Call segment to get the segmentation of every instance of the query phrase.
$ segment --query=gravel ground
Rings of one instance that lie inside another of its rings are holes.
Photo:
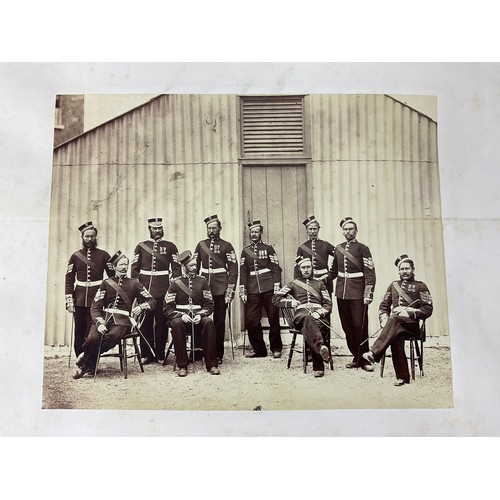
[[[453,407],[450,349],[443,338],[429,338],[425,345],[424,363],[425,377],[420,377],[417,370],[416,380],[402,387],[393,387],[395,379],[391,360],[387,358],[384,377],[380,377],[380,364],[375,365],[375,371],[371,373],[356,369],[346,369],[345,365],[351,358],[340,340],[333,341],[334,371],[326,369],[324,378],[314,378],[311,365],[303,374],[300,354],[295,352],[290,369],[285,368],[289,340],[284,336],[284,356],[280,359],[264,358],[248,359],[243,356],[242,346],[235,346],[233,359],[230,345],[226,344],[226,353],[219,377],[210,375],[199,360],[194,370],[190,364],[188,377],[179,378],[173,370],[173,358],[169,358],[166,367],[159,364],[145,366],[145,372],[141,373],[137,362],[130,360],[128,378],[124,380],[117,358],[102,359],[96,380],[87,376],[78,380],[71,379],[75,370],[74,359],[68,368],[68,347],[47,347],[44,360],[43,409],[94,409],[215,410],[277,410],[334,409],[449,408]]]

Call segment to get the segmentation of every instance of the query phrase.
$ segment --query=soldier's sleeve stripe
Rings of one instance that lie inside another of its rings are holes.
[[[150,298],[152,297],[150,293],[145,289],[141,291],[141,295],[146,298]]]
[[[374,267],[373,261],[372,258],[368,258],[364,257],[363,259],[364,265],[370,269],[373,269]]]
[[[212,294],[210,290],[203,290],[203,294],[204,298],[208,299],[212,299]]]
[[[136,263],[137,262],[139,258],[139,254],[134,254],[134,257],[132,263]]]
[[[75,264],[69,264],[67,270],[67,274],[71,273],[73,269],[74,265]]]

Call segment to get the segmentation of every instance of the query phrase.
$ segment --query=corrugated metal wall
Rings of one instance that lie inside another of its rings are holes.
[[[54,154],[47,291],[46,345],[69,344],[72,319],[64,307],[64,278],[68,257],[81,243],[77,226],[90,219],[99,227],[99,246],[112,253],[119,249],[130,255],[138,242],[148,238],[147,217],[164,216],[165,237],[176,243],[180,251],[194,246],[205,234],[204,217],[216,212],[223,221],[222,237],[232,242],[238,255],[243,245],[241,222],[242,177],[238,160],[238,97],[233,95],[172,95],[160,97],[95,129],[57,148]],[[415,256],[418,278],[427,282],[435,299],[436,311],[429,324],[430,335],[448,335],[448,328],[436,137],[436,123],[386,96],[308,95],[312,159],[307,181],[312,183],[314,213],[321,223],[321,236],[335,244],[343,241],[338,221],[348,214],[359,221],[359,240],[370,245],[379,277],[374,301],[379,302],[386,287],[397,275],[393,262],[396,256],[405,252]],[[240,301],[234,300],[233,331],[239,333]],[[370,307],[371,332],[376,329],[376,307]]]
[[[370,333],[378,329],[377,308],[387,287],[398,275],[394,262],[397,256],[406,253],[415,259],[416,277],[429,285],[435,304],[435,312],[428,322],[428,335],[449,335],[448,317],[437,149],[437,124],[430,119],[385,95],[311,95],[310,101],[313,195],[315,215],[322,224],[321,236],[335,244],[345,241],[338,223],[345,216],[351,216],[358,221],[358,240],[368,245],[372,251],[377,273],[377,284],[373,304],[370,308]],[[336,320],[335,329],[340,332],[340,324]]]
[[[130,256],[138,242],[148,238],[147,218],[161,215],[164,219],[165,238],[175,242],[180,250],[193,249],[199,240],[206,237],[206,227],[203,221],[208,214],[217,213],[223,222],[222,238],[232,241],[237,253],[240,247],[240,178],[237,157],[238,135],[237,96],[172,95],[161,97],[97,128],[56,149],[54,157],[50,231],[46,329],[46,345],[69,344],[71,328],[71,317],[64,309],[64,278],[68,258],[81,244],[78,225],[90,219],[99,227],[98,244],[111,254],[119,248]],[[235,309],[233,323],[239,328],[239,312]]]

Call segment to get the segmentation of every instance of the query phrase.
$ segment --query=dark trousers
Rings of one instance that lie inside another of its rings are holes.
[[[225,295],[213,295],[214,305],[213,320],[216,332],[216,342],[217,358],[222,359],[224,355],[225,326],[226,313],[228,305],[225,302]]]
[[[74,318],[74,350],[77,357],[83,352],[83,345],[89,333],[91,327],[93,323],[90,312],[90,308],[81,306],[75,306],[75,310],[73,314]]]
[[[170,323],[175,352],[177,366],[181,368],[187,367],[189,361],[186,346],[186,336],[187,332],[192,332],[193,326],[195,336],[199,339],[201,336],[201,341],[205,363],[207,370],[213,367],[217,367],[218,363],[216,351],[216,335],[214,323],[211,318],[203,317],[199,323],[195,325],[191,323],[185,323],[179,318],[173,319]],[[198,343],[195,338],[195,345]]]
[[[155,297],[158,306],[152,311],[148,310],[145,314],[144,319],[140,328],[142,334],[144,335],[145,339],[141,336],[140,341],[141,356],[163,360],[165,355],[165,349],[167,341],[168,333],[167,321],[162,308],[164,297]]]
[[[372,346],[371,350],[376,360],[379,361],[386,349],[390,344],[392,360],[397,379],[403,379],[409,381],[410,377],[407,359],[405,349],[405,333],[418,335],[418,324],[414,319],[395,315],[390,317],[381,332],[379,336]]]
[[[255,353],[259,356],[263,356],[267,355],[267,351],[266,344],[263,338],[263,331],[261,323],[263,306],[264,307],[268,318],[270,327],[269,340],[270,350],[273,352],[277,351],[281,352],[283,347],[280,331],[279,318],[279,309],[271,303],[274,292],[271,290],[260,294],[249,294],[245,307],[245,323],[250,343]]]
[[[120,325],[108,324],[107,327],[108,331],[103,335],[98,332],[96,326],[92,325],[87,338],[83,345],[84,351],[84,360],[85,366],[94,368],[96,364],[98,355],[103,353],[115,347],[124,335],[130,332],[130,326],[126,325]]]
[[[337,298],[338,309],[342,327],[345,334],[348,348],[353,356],[353,362],[355,362],[360,366],[364,365],[368,363],[361,355],[369,350],[368,337],[368,313],[367,308],[362,299],[346,300]]]
[[[324,371],[324,363],[320,353],[320,349],[322,345],[327,345],[327,340],[328,336],[324,326],[308,314],[294,319],[294,325],[298,328],[300,328],[304,339],[311,352],[312,362],[314,371]],[[328,322],[324,318],[322,322]]]

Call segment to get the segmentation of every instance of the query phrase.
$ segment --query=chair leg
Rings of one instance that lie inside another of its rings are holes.
[[[122,339],[121,344],[122,342],[123,347],[122,350],[123,366],[124,378],[127,379],[127,361],[128,357],[127,350],[126,339]]]
[[[415,342],[415,348],[421,377],[424,376],[423,365],[423,343],[424,342],[420,341],[421,344],[419,348],[419,342],[417,339]]]
[[[410,339],[410,356],[411,372],[412,380],[415,380],[415,349],[414,351],[415,341],[412,339]]]
[[[302,353],[303,369],[303,373],[307,373],[308,355],[308,351],[307,344],[303,336],[302,338]]]
[[[137,337],[134,337],[133,340],[135,355],[136,359],[137,358],[141,371],[142,372],[144,373],[144,366],[142,362],[140,351],[138,343]]]
[[[384,352],[380,360],[380,376],[383,377],[385,364],[386,356],[385,352]]]
[[[290,367],[296,340],[297,334],[298,333],[294,333],[292,339],[289,352],[287,363],[287,369],[291,368]]]
[[[163,363],[163,366],[166,366],[168,357],[171,351],[172,351],[173,345],[173,339],[171,339],[167,349]]]
[[[123,340],[121,338],[118,343],[118,347],[120,364],[120,369],[123,373],[124,368],[123,359],[123,349],[122,344]]]

